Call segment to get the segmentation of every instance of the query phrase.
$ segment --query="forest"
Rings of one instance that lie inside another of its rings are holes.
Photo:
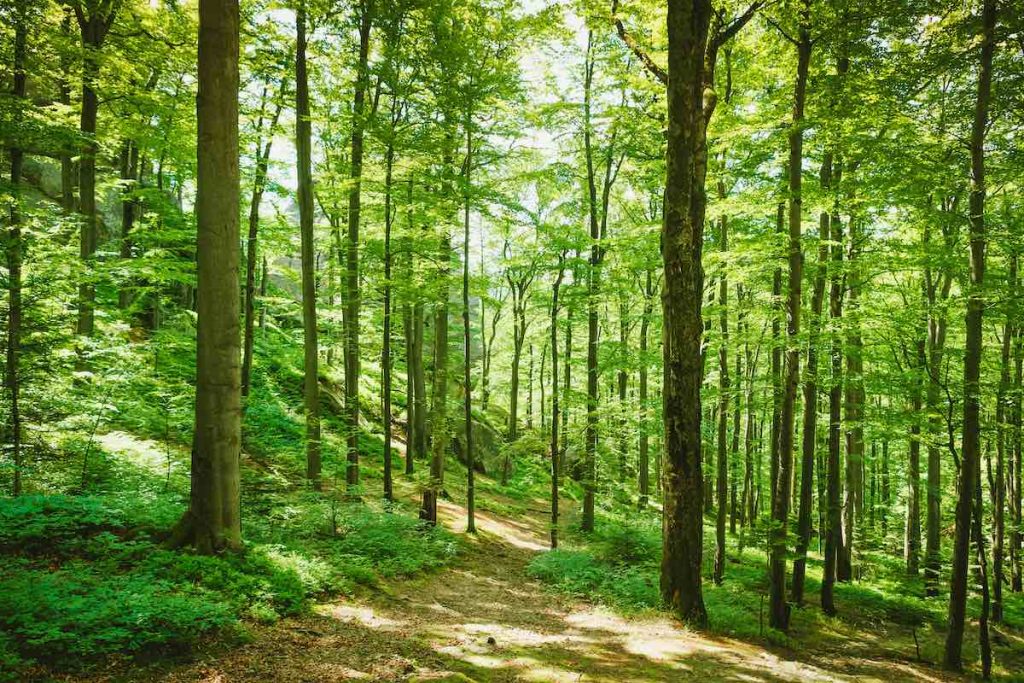
[[[0,408],[0,681],[343,681],[897,681],[1024,680],[1024,410],[1024,4],[1015,0],[0,0],[0,332],[5,350]]]

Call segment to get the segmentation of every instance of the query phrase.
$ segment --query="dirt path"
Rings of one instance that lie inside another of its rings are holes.
[[[527,576],[526,567],[534,553],[547,548],[542,519],[511,520],[486,513],[478,513],[478,536],[466,539],[466,549],[451,567],[433,574],[390,584],[368,596],[318,605],[313,615],[265,627],[255,627],[252,642],[170,671],[152,672],[129,680],[202,681],[209,683],[272,681],[303,683],[352,680],[480,682],[533,681],[557,682],[754,681],[943,680],[935,675],[893,662],[869,662],[830,657],[827,664],[817,666],[784,657],[743,642],[712,638],[690,632],[665,617],[624,618],[611,611],[552,594]],[[445,524],[459,533],[465,529],[464,509],[444,502],[439,510]]]

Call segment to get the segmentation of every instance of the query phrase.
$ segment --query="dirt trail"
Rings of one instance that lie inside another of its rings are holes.
[[[479,534],[466,540],[465,550],[450,567],[430,575],[393,583],[370,595],[318,605],[313,615],[255,629],[253,641],[227,652],[211,653],[206,660],[128,680],[201,681],[219,683],[245,681],[320,682],[349,680],[481,682],[542,681],[560,682],[755,681],[944,680],[932,672],[892,662],[869,662],[831,657],[819,666],[792,660],[747,643],[704,636],[686,630],[667,617],[625,618],[611,611],[553,594],[529,578],[525,570],[533,554],[546,549],[546,533],[540,516],[514,520],[483,512],[476,517]],[[443,501],[439,511],[444,523],[459,534],[465,530],[465,510]]]

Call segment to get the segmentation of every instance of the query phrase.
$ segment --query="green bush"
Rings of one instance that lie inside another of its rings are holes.
[[[228,628],[236,622],[227,606],[209,599],[202,590],[179,586],[148,573],[136,572],[124,575],[100,574],[86,564],[76,562],[59,571],[19,568],[0,574],[0,628],[18,647],[20,656],[66,664],[93,659],[117,653],[127,654],[145,651],[186,648],[210,632]]]

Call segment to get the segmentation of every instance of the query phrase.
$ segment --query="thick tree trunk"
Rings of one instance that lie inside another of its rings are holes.
[[[793,118],[789,135],[789,191],[788,294],[786,313],[788,322],[784,374],[783,398],[780,416],[778,481],[773,503],[773,521],[770,560],[770,626],[782,630],[789,629],[789,606],[786,601],[785,582],[789,506],[791,497],[796,395],[799,378],[799,364],[800,358],[798,341],[800,325],[802,278],[801,224],[802,220],[802,155],[804,106],[812,43],[809,34],[810,0],[804,0],[801,9],[797,72],[795,85]]]
[[[361,214],[361,189],[366,108],[366,92],[369,86],[368,60],[371,25],[371,6],[374,0],[360,0],[358,7],[359,37],[359,48],[356,80],[353,99],[353,121],[351,137],[351,159],[346,258],[345,357],[345,378],[347,445],[347,458],[346,483],[352,487],[359,485],[359,385],[360,371],[359,328],[360,295],[359,280],[359,237]]]
[[[234,0],[201,0],[199,6],[199,55],[197,111],[198,149],[196,212],[198,225],[196,397],[190,504],[172,540],[179,543],[191,541],[199,552],[209,554],[241,548],[240,509],[240,447],[241,425],[239,308],[239,214],[238,103],[239,7]]]
[[[962,450],[960,460],[960,482],[957,505],[947,634],[944,661],[946,669],[957,670],[962,668],[962,644],[968,592],[967,579],[969,559],[974,481],[978,475],[980,448],[980,377],[982,353],[985,259],[986,236],[985,231],[985,163],[984,144],[988,121],[995,44],[996,0],[983,0],[982,29],[977,93],[970,145],[971,160],[970,223],[970,281],[968,292],[964,365],[964,405]]]
[[[703,374],[701,351],[703,279],[701,260],[703,225],[694,210],[694,162],[702,126],[703,61],[711,15],[709,0],[669,0],[667,17],[669,82],[667,92],[668,118],[667,169],[662,240],[662,254],[664,265],[663,314],[664,318],[663,345],[664,360],[663,411],[665,440],[663,534],[663,553],[661,571],[661,593],[664,601],[685,621],[703,627],[708,621],[701,590],[703,484],[701,466],[701,408],[700,391]]]
[[[316,491],[321,488],[321,433],[319,409],[318,350],[315,277],[316,261],[314,238],[314,214],[311,145],[311,128],[306,51],[306,36],[307,20],[305,0],[300,0],[296,17],[297,40],[296,49],[296,149],[301,247],[301,281],[304,340],[304,394],[307,477]]]

